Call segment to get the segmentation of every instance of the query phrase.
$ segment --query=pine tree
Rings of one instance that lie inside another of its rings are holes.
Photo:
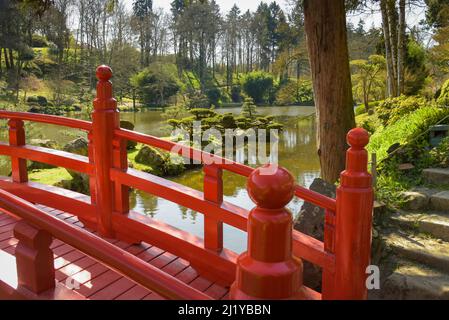
[[[246,97],[242,106],[242,115],[251,119],[252,119],[256,116],[257,112],[256,108],[257,108],[255,104],[253,99],[249,97]]]

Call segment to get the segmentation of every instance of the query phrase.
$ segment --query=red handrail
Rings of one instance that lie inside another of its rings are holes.
[[[245,177],[248,177],[255,169],[237,162],[221,157],[187,146],[152,136],[124,129],[117,129],[114,131],[115,137],[144,144],[170,152],[176,151],[179,155],[188,156],[192,160],[203,163],[203,159],[210,159],[213,164],[223,169]],[[298,185],[296,186],[295,195],[315,205],[334,211],[336,210],[336,201],[332,199]]]
[[[26,112],[18,112],[4,111],[0,111],[0,119],[12,119],[29,121],[50,124],[88,131],[92,130],[92,123],[87,121],[70,118],[59,116],[48,115],[42,114],[37,114]]]
[[[93,234],[50,215],[22,199],[0,189],[0,203],[2,208],[48,232],[57,238],[85,253],[104,264],[151,290],[167,298],[174,299],[199,300],[210,300],[211,298],[203,293],[193,288],[129,253],[98,237]]]

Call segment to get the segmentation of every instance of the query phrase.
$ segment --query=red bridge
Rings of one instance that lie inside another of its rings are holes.
[[[362,129],[354,129],[348,135],[347,168],[342,174],[335,200],[296,185],[290,173],[281,167],[272,175],[264,175],[260,168],[255,169],[183,146],[176,148],[182,155],[201,161],[206,156],[214,159],[213,164],[204,165],[204,193],[159,177],[129,168],[126,147],[128,141],[133,141],[168,151],[174,150],[175,143],[120,128],[119,113],[112,95],[111,68],[102,66],[97,69],[98,85],[91,122],[55,116],[15,112],[0,111],[0,118],[9,120],[9,143],[0,143],[0,154],[11,157],[12,176],[0,178],[0,298],[25,299],[332,299],[363,299],[367,298],[366,271],[370,258],[373,195],[370,176],[367,171],[367,153],[364,148],[369,140],[367,132]],[[204,239],[129,210],[129,188],[135,188],[204,214]],[[39,122],[87,131],[89,140],[89,157],[84,157],[61,151],[27,145],[23,121]],[[50,164],[87,174],[90,178],[90,197],[67,190],[27,181],[27,160]],[[285,207],[295,196],[326,209],[324,243],[292,229],[292,214]],[[248,178],[248,191],[256,206],[251,212],[223,200],[223,169]],[[223,246],[223,223],[248,232],[248,251],[239,256]],[[303,286],[302,259],[322,267],[322,293]]]

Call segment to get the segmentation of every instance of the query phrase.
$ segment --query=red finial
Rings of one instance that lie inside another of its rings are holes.
[[[255,170],[248,178],[247,187],[250,198],[255,202],[258,207],[269,209],[278,209],[282,208],[286,205],[293,199],[295,191],[295,182],[293,177],[289,171],[279,166],[271,167],[275,165],[269,164]]]
[[[369,142],[369,134],[365,129],[361,128],[355,128],[350,131],[347,136],[347,141],[350,146],[354,148],[361,149],[365,147]]]
[[[112,70],[109,66],[103,65],[102,65],[98,67],[96,71],[96,76],[98,80],[103,81],[108,81],[111,79],[112,75]]]

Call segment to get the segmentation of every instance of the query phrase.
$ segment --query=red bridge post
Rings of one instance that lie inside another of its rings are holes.
[[[97,89],[97,96],[94,102],[94,110],[92,114],[92,119],[93,131],[92,135],[93,141],[93,155],[95,166],[95,197],[97,213],[98,230],[102,236],[109,237],[113,237],[112,219],[112,215],[114,203],[113,190],[113,185],[110,176],[110,171],[113,166],[113,144],[114,130],[120,127],[119,113],[117,107],[117,103],[112,94],[112,83],[109,81],[112,76],[112,71],[108,66],[102,65],[97,68],[96,75],[98,80]]]
[[[249,177],[247,187],[250,197],[257,205],[250,213],[248,219],[248,251],[238,257],[236,280],[231,288],[230,298],[238,300],[257,299],[300,299],[305,298],[303,283],[303,268],[301,259],[293,257],[292,250],[292,213],[284,207],[293,199],[295,191],[295,184],[293,176],[285,169],[278,167],[274,173],[267,169],[264,173],[264,167],[255,170]]]
[[[55,287],[55,276],[53,252],[50,248],[52,241],[52,235],[43,230],[38,229],[23,220],[17,223],[14,228],[14,235],[19,241],[15,251],[18,280],[18,285],[23,287],[36,294],[46,291]]]
[[[22,120],[11,119],[8,123],[9,129],[9,145],[17,147],[24,146],[26,143],[24,124]],[[12,181],[19,183],[28,182],[27,164],[27,160],[15,157],[11,157]]]
[[[336,233],[335,244],[335,254],[336,260],[333,289],[326,299],[367,299],[366,281],[367,277],[366,270],[370,263],[372,227],[373,201],[372,176],[367,172],[368,160],[368,154],[365,148],[369,141],[369,134],[363,128],[355,128],[348,133],[347,140],[351,148],[347,151],[346,170],[342,172],[340,186],[337,191]]]
[[[204,199],[220,206],[223,202],[223,170],[217,166],[211,165],[205,165],[203,169],[204,173]],[[205,214],[204,219],[204,240],[205,248],[219,252],[223,250],[223,221],[218,221],[210,217]]]

